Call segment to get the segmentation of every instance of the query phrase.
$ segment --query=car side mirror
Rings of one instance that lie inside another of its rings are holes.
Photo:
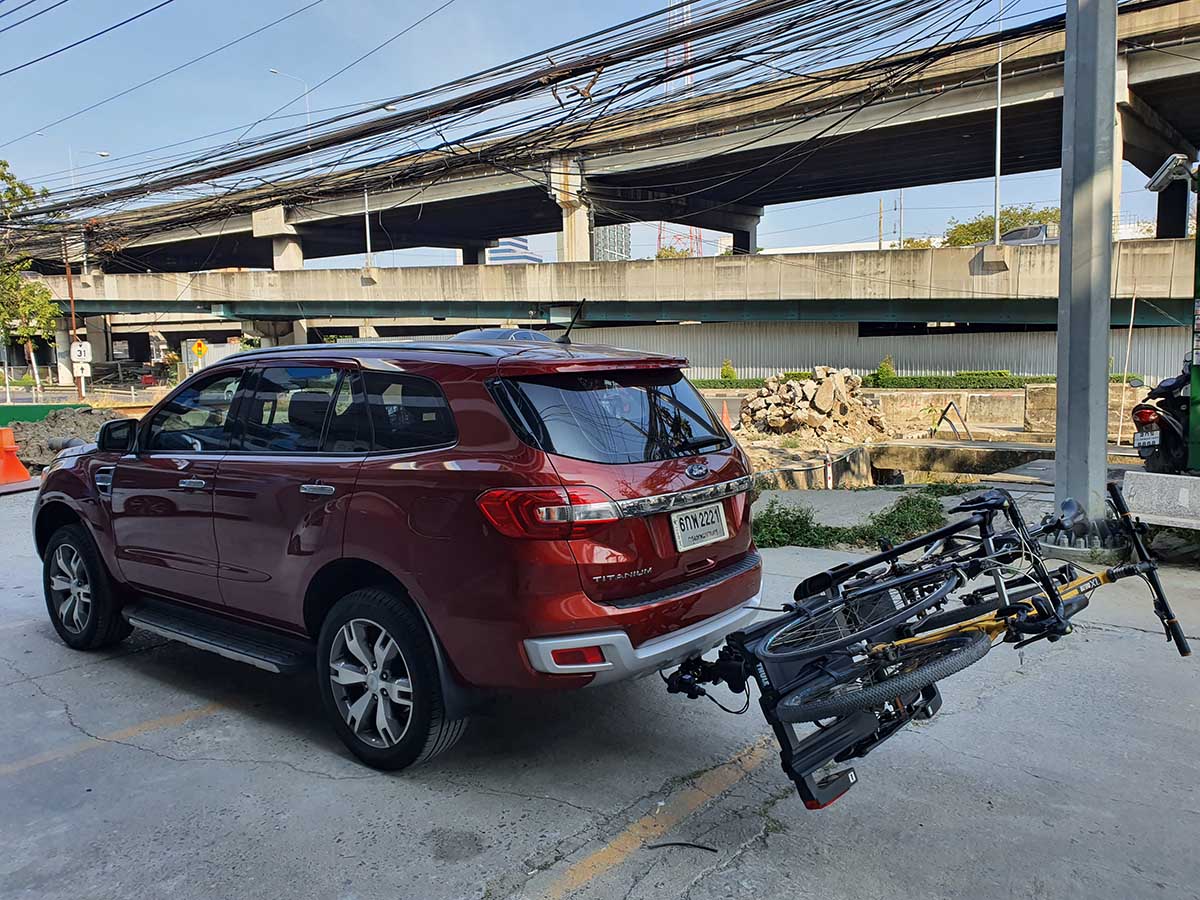
[[[136,433],[137,419],[127,418],[107,421],[101,426],[97,438],[97,446],[100,451],[105,451],[125,453],[132,449]]]

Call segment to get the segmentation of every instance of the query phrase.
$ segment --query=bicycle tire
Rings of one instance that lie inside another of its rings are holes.
[[[854,689],[854,681],[825,682],[797,690],[785,696],[776,706],[776,714],[782,722],[798,723],[843,717],[859,710],[877,708],[899,697],[917,693],[934,683],[959,672],[983,658],[991,648],[991,641],[986,632],[971,630],[950,635],[925,645],[918,645],[920,653],[913,656],[915,667]],[[839,688],[853,688],[836,692]]]
[[[963,582],[958,570],[951,569],[935,573],[944,577],[936,588],[924,596],[900,606],[881,604],[878,599],[894,589],[892,582],[884,582],[875,589],[848,599],[843,604],[830,606],[804,620],[805,610],[800,610],[763,638],[755,653],[760,659],[773,661],[794,660],[826,654],[866,640],[898,625],[920,612],[944,601]],[[875,607],[862,616],[862,606],[868,598],[876,598]],[[912,587],[922,584],[909,578],[903,580]]]

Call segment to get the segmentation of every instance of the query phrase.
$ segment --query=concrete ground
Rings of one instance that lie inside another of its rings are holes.
[[[508,698],[479,718],[457,749],[429,765],[400,774],[379,774],[353,763],[319,717],[311,678],[281,678],[142,633],[112,653],[82,655],[63,647],[47,622],[28,522],[33,494],[0,497],[0,557],[5,560],[0,612],[0,898],[415,898],[757,898],[967,897],[1194,898],[1200,896],[1200,676],[1195,660],[1182,660],[1164,643],[1141,584],[1127,582],[1100,592],[1075,636],[1054,645],[996,649],[978,665],[944,683],[945,709],[932,721],[909,729],[857,764],[859,784],[828,811],[807,812],[778,768],[774,745],[758,715],[728,716],[709,703],[668,696],[657,679],[570,695]],[[766,550],[768,603],[786,599],[797,578],[846,557],[828,551]],[[1200,601],[1195,570],[1171,570],[1164,579],[1191,634],[1200,634]],[[711,848],[651,845],[686,840]]]

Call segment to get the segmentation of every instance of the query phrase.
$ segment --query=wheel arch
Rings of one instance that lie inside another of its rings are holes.
[[[478,692],[465,686],[453,668],[442,643],[428,616],[404,580],[380,564],[363,558],[345,557],[326,564],[311,579],[305,593],[303,608],[304,628],[315,641],[319,635],[323,621],[338,600],[352,591],[367,587],[379,587],[393,591],[412,606],[424,623],[436,656],[445,707],[450,718],[462,718],[479,702]]]
[[[60,500],[53,500],[46,503],[38,510],[34,523],[34,534],[36,550],[39,558],[44,558],[45,549],[54,532],[67,525],[79,525],[88,528],[85,518],[72,505]]]

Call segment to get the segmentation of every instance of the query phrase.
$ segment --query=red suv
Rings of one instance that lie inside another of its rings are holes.
[[[62,639],[75,649],[94,649],[120,641],[136,626],[275,672],[316,665],[322,698],[340,737],[360,759],[378,768],[401,768],[453,745],[477,696],[498,689],[574,689],[653,672],[711,646],[755,617],[762,571],[750,534],[748,460],[682,373],[686,360],[617,349],[552,343],[459,341],[440,343],[368,343],[278,348],[237,354],[190,377],[140,421],[105,423],[96,444],[65,450],[46,471],[33,516],[50,618]]]

